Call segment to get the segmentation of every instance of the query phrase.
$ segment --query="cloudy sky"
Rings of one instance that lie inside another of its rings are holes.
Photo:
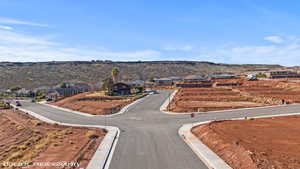
[[[37,61],[90,60],[114,60],[125,61],[148,60],[186,60],[209,61],[221,63],[242,63],[294,65],[300,65],[300,7],[300,1],[292,0],[288,1],[264,0],[230,0],[222,1],[218,0],[202,1],[198,0],[176,1],[166,0],[162,1],[156,0],[126,0],[111,0],[107,1],[101,0],[78,1],[66,0],[28,0],[24,1],[16,0],[0,0],[0,61]]]

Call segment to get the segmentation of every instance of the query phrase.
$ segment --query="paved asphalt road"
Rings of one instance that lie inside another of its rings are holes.
[[[246,117],[265,115],[288,113],[295,113],[300,112],[300,105],[293,105],[278,107],[261,108],[245,110],[235,110],[216,113],[208,113],[196,115],[196,117],[191,119],[189,115],[168,115],[159,111],[159,108],[164,101],[168,96],[170,92],[164,91],[159,94],[149,96],[139,103],[131,107],[126,113],[111,117],[87,117],[74,114],[46,106],[34,103],[24,102],[22,108],[33,111],[50,119],[61,122],[80,124],[91,124],[116,126],[120,128],[121,134],[117,145],[110,165],[110,169],[208,169],[178,135],[178,130],[182,124],[196,122],[211,120],[221,120],[248,116]]]

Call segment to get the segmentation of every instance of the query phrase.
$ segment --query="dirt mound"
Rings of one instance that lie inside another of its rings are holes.
[[[299,137],[300,127],[299,123],[300,117],[298,116],[290,116],[288,117],[282,117],[248,120],[213,122],[209,124],[196,127],[192,129],[192,132],[204,143],[230,165],[233,169],[299,169],[300,167],[300,135]]]

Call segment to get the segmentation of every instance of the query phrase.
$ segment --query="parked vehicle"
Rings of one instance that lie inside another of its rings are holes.
[[[22,106],[22,105],[20,101],[16,101],[16,106]]]
[[[47,98],[46,101],[49,102],[54,100],[51,98]]]

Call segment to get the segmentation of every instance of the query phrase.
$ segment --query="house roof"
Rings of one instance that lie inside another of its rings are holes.
[[[213,78],[217,78],[230,77],[236,77],[236,75],[230,74],[216,74],[215,75],[211,75],[209,76]]]
[[[172,77],[169,77],[169,79],[174,80],[182,80],[184,78],[174,76],[170,76]]]
[[[133,80],[135,81],[130,81],[125,83],[131,85],[135,84],[140,85],[144,85],[145,83],[145,81],[141,80]]]
[[[120,85],[125,86],[131,86],[129,84],[121,82],[119,82],[112,85],[115,86],[122,86]]]
[[[184,80],[204,80],[205,78],[203,76],[199,75],[189,75],[185,77]]]
[[[158,81],[159,80],[160,81],[164,80],[169,81],[173,79],[167,78],[158,78],[153,80]]]
[[[115,83],[113,86],[114,90],[130,90],[131,88],[132,87],[128,84],[121,82],[117,82],[119,83]]]

